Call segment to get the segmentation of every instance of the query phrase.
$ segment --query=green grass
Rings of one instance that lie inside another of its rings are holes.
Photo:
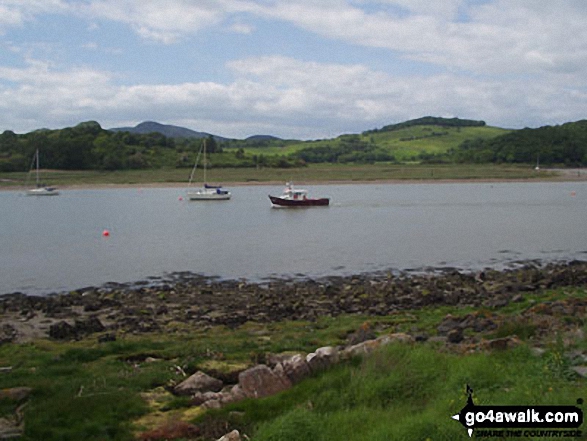
[[[302,440],[307,439],[384,440],[465,439],[464,428],[449,418],[465,405],[465,384],[473,386],[477,404],[574,404],[576,399],[587,397],[585,381],[573,373],[565,353],[571,350],[587,351],[585,338],[566,347],[562,336],[553,336],[543,344],[546,354],[535,356],[530,349],[535,337],[529,324],[520,322],[496,330],[494,337],[517,333],[527,344],[504,352],[463,354],[447,353],[433,343],[390,346],[365,359],[355,359],[307,379],[289,391],[263,400],[247,400],[193,420],[194,424],[236,428],[257,440]],[[178,366],[189,373],[211,366],[218,369],[250,366],[262,360],[265,354],[292,351],[309,352],[326,345],[343,345],[348,335],[367,321],[378,334],[405,331],[435,335],[437,326],[447,313],[463,317],[474,309],[442,307],[405,311],[382,317],[355,316],[323,317],[314,322],[247,323],[234,330],[222,327],[173,331],[141,336],[119,336],[117,341],[100,343],[94,338],[76,342],[59,342],[40,340],[26,344],[5,344],[0,346],[0,366],[12,366],[11,372],[0,374],[0,389],[21,386],[31,387],[33,391],[25,410],[25,440],[132,440],[136,434],[135,420],[151,411],[141,394],[183,380],[176,370]],[[499,311],[513,322],[528,306],[566,298],[586,298],[586,288],[566,288],[557,290],[526,294],[523,302],[511,304]],[[170,399],[163,408],[170,413],[188,410],[189,400]],[[0,404],[0,417],[8,416],[17,406],[3,400]],[[584,317],[573,317],[574,325],[585,328]],[[156,358],[156,362],[146,362],[147,357]]]
[[[345,439],[350,441],[385,440],[465,439],[466,435],[462,426],[450,418],[466,404],[465,385],[469,384],[474,390],[476,404],[516,405],[529,404],[575,404],[576,399],[585,395],[587,391],[584,381],[559,376],[546,369],[546,358],[537,357],[525,346],[504,353],[460,355],[443,353],[425,345],[415,346],[391,345],[364,359],[335,369],[303,382],[294,389],[275,397],[237,404],[215,415],[219,420],[229,412],[245,412],[239,428],[246,433],[254,433],[253,441],[284,441]]]
[[[465,127],[413,126],[396,131],[372,133],[361,135],[357,135],[361,141],[371,142],[393,154],[398,161],[407,161],[411,160],[421,153],[443,153],[452,148],[456,148],[465,140],[478,138],[487,139],[506,134],[509,130],[493,127]],[[340,143],[341,137],[332,139],[308,141],[296,143],[285,143],[281,146],[275,146],[260,148],[248,148],[244,151],[249,155],[288,155],[305,148],[310,148],[328,145],[336,145]],[[441,134],[435,137],[434,133]]]
[[[415,126],[396,131],[375,133],[367,135],[363,135],[362,139],[366,141],[370,140],[380,146],[384,147],[394,154],[398,161],[405,161],[416,157],[421,153],[429,153],[434,154],[443,153],[452,148],[456,148],[464,141],[468,139],[488,139],[508,133],[509,131],[504,129],[493,127],[465,127],[461,128],[453,127]]]

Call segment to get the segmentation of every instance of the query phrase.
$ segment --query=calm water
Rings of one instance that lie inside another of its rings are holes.
[[[191,202],[177,200],[186,193],[184,189],[65,190],[57,197],[25,197],[20,192],[0,191],[0,293],[19,291],[36,294],[75,289],[110,282],[130,282],[180,271],[187,271],[225,278],[245,278],[257,280],[273,276],[302,276],[316,277],[393,269],[398,270],[448,266],[469,269],[489,266],[500,267],[519,260],[536,259],[543,261],[567,259],[587,260],[587,183],[526,183],[464,184],[386,184],[309,186],[312,195],[332,197],[331,207],[292,210],[271,208],[266,194],[281,194],[281,186],[233,187],[233,200],[226,202]],[[110,230],[110,237],[101,237],[104,229]]]

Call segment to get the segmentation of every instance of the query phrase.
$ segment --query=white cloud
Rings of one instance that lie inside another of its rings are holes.
[[[222,18],[222,11],[210,1],[201,1],[195,2],[187,0],[162,1],[156,0],[101,0],[91,2],[89,6],[83,10],[95,18],[104,18],[129,24],[140,36],[170,44],[187,35],[195,33],[205,28],[216,25]]]
[[[247,34],[245,35],[251,34],[255,31],[255,27],[251,25],[243,23],[234,23],[230,26],[230,30],[235,33],[240,34]]]
[[[118,81],[123,75],[89,66],[70,67],[28,57],[25,67],[0,67],[0,111],[4,116],[4,128],[26,131],[44,126],[60,127],[95,118],[106,127],[121,125],[121,121],[159,120],[225,136],[241,137],[260,132],[290,137],[313,138],[363,130],[424,115],[453,116],[486,120],[490,124],[513,127],[563,122],[583,118],[587,92],[587,29],[583,24],[587,15],[587,3],[580,0],[562,0],[555,3],[544,0],[494,0],[481,3],[455,0],[432,3],[422,0],[227,0],[209,1],[167,0],[89,0],[85,2],[58,0],[0,0],[0,30],[16,26],[25,26],[39,14],[57,12],[86,18],[93,31],[90,41],[76,42],[78,48],[104,55],[116,49],[104,49],[100,36],[103,19],[124,23],[146,39],[172,44],[214,27],[247,35],[268,23],[288,23],[313,34],[350,45],[383,48],[392,56],[441,66],[424,74],[395,75],[370,66],[368,57],[361,63],[307,61],[276,54],[234,60],[226,64],[226,80],[167,81],[163,83],[121,85]],[[11,42],[12,47],[26,47],[39,42]]]
[[[88,5],[77,8],[85,15],[96,19],[101,18],[128,24],[136,32],[142,37],[167,44],[171,44],[204,30],[223,24],[230,16],[253,10],[256,6],[246,1],[236,0],[169,0],[165,1],[155,0],[92,0]],[[236,21],[226,27],[235,33],[248,34],[254,30],[254,26],[245,22]]]
[[[82,13],[91,19],[105,19],[125,23],[142,37],[170,44],[215,26],[220,26],[237,33],[250,34],[256,28],[246,19],[255,17],[288,22],[305,30],[327,38],[355,45],[389,49],[410,59],[436,64],[449,69],[462,69],[477,73],[532,73],[550,71],[574,71],[584,76],[587,64],[587,3],[582,0],[563,0],[556,2],[541,0],[496,0],[479,3],[465,0],[445,0],[438,2],[422,0],[324,0],[319,2],[306,0],[175,0],[90,0],[86,3],[61,0],[0,0],[0,29],[20,24],[40,13]]]
[[[0,0],[0,33],[8,27],[21,26],[27,21],[33,20],[37,14],[46,13],[54,13],[68,11],[68,6],[61,0]]]
[[[528,82],[516,79],[510,81],[468,78],[450,73],[435,77],[417,76],[399,78],[358,65],[347,65],[306,62],[284,57],[264,57],[234,61],[228,66],[235,74],[235,80],[224,84],[216,82],[191,82],[172,84],[118,86],[112,74],[83,68],[60,71],[46,63],[31,60],[26,68],[0,68],[0,112],[6,116],[5,124],[17,132],[37,129],[39,120],[53,128],[74,125],[83,120],[96,119],[105,127],[121,126],[120,121],[159,120],[225,136],[242,137],[257,133],[266,133],[295,138],[313,138],[333,136],[346,132],[356,132],[425,115],[485,119],[488,123],[501,126],[530,125],[535,121],[555,123],[571,120],[583,111],[587,93],[576,89],[565,91],[547,81]]]
[[[563,0],[556,2],[541,0],[497,0],[478,3],[465,0],[445,0],[439,3],[423,0],[324,0],[319,2],[306,0],[203,0],[196,2],[188,0],[92,0],[87,3],[65,3],[61,0],[0,0],[0,7],[8,10],[0,16],[0,29],[3,19],[8,23],[19,23],[36,13],[77,10],[92,19],[106,19],[127,24],[142,37],[170,44],[212,27],[222,26],[236,33],[251,34],[256,27],[246,20],[255,17],[288,22],[302,29],[330,39],[356,45],[390,49],[408,59],[435,64],[450,69],[460,69],[482,74],[509,73],[528,73],[576,70],[578,75],[584,75],[587,68],[587,28],[583,25],[587,17],[587,3],[581,0]]]
[[[386,48],[402,53],[405,57],[436,64],[449,68],[463,69],[479,73],[532,73],[559,69],[563,66],[583,70],[587,63],[587,29],[584,25],[587,14],[587,8],[584,2],[569,0],[554,2],[527,0],[516,1],[500,0],[479,5],[470,5],[464,1],[431,2],[420,0],[357,1],[352,4],[347,2],[294,2],[283,0],[259,5],[255,12],[266,17],[290,22],[308,31],[333,39],[356,45]],[[362,6],[385,3],[400,6],[410,12],[404,15],[386,11],[367,12]],[[463,21],[459,19],[459,11],[463,11],[470,19]]]

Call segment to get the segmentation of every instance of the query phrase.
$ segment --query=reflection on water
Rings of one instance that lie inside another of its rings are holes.
[[[279,192],[281,187],[255,186],[234,188],[232,201],[219,203],[179,201],[184,189],[145,189],[65,190],[57,198],[27,198],[16,192],[0,192],[0,294],[15,291],[42,293],[72,289],[109,282],[130,282],[180,271],[186,271],[225,278],[245,278],[257,280],[269,277],[300,276],[315,277],[387,270],[419,269],[439,266],[472,269],[488,266],[501,266],[531,259],[546,261],[565,259],[586,259],[587,235],[584,227],[587,216],[587,183],[524,183],[464,184],[398,184],[310,186],[311,195],[331,197],[331,207],[271,210],[267,194]],[[111,233],[106,239],[101,233],[106,229]]]

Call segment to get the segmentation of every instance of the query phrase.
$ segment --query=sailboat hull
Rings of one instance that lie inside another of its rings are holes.
[[[39,149],[37,149],[33,158],[33,161],[31,165],[31,171],[34,163],[36,170],[36,188],[30,189],[25,192],[25,195],[34,196],[49,196],[58,195],[59,193],[55,188],[51,187],[44,186],[40,183],[39,172],[40,167],[39,160]]]
[[[211,201],[230,200],[231,196],[231,193],[220,186],[216,186],[208,185],[206,179],[207,162],[206,161],[206,141],[204,140],[200,153],[203,153],[204,183],[203,187],[196,190],[188,190],[187,195],[189,201]],[[194,174],[199,160],[200,154],[198,154],[189,181],[188,185],[191,185]]]
[[[26,195],[31,196],[50,196],[59,195],[59,191],[53,188],[41,187],[42,188],[37,188],[28,190],[26,191]]]
[[[212,189],[208,189],[204,188],[204,189],[193,191],[188,191],[187,196],[189,200],[206,201],[229,200],[231,197],[231,193],[227,191],[222,191],[218,192],[218,191]]]

